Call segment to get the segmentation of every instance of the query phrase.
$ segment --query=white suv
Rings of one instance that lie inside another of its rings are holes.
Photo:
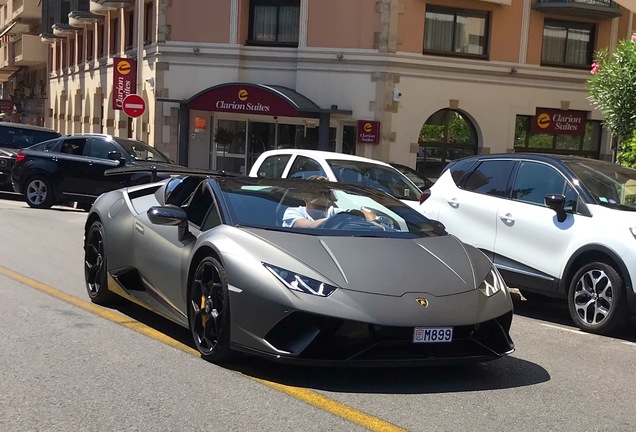
[[[413,182],[402,173],[387,163],[358,156],[324,151],[296,149],[267,150],[258,157],[250,171],[249,176],[265,178],[307,178],[314,175],[326,176],[330,181],[357,184],[374,187],[383,191],[402,201],[414,209],[419,210],[419,200],[422,192]]]
[[[436,182],[426,193],[421,211],[428,217],[442,222],[450,234],[481,249],[492,259],[509,286],[519,288],[528,300],[541,295],[568,298],[570,315],[578,327],[586,331],[602,334],[613,333],[628,323],[630,313],[636,311],[636,170],[603,161],[570,156],[529,154],[499,154],[470,157],[451,162]]]

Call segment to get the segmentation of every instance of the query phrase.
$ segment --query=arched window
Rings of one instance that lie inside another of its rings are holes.
[[[450,161],[463,157],[477,154],[478,142],[476,130],[470,119],[458,110],[448,109],[442,109],[430,116],[422,127],[419,137],[419,149],[417,159],[417,171],[427,178],[436,179],[446,164]]]

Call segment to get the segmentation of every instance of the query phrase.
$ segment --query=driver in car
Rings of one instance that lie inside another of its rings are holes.
[[[376,218],[376,214],[370,211],[364,210],[352,210],[340,209],[333,206],[333,202],[331,194],[329,190],[325,189],[316,192],[315,196],[308,198],[304,198],[305,206],[293,207],[287,208],[283,216],[282,227],[307,228],[318,228],[329,218],[339,213],[344,212],[362,217],[368,221],[374,222]],[[325,176],[311,176],[306,179],[308,180],[329,181]]]

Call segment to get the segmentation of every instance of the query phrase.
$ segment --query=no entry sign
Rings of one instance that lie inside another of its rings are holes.
[[[136,94],[130,94],[124,98],[123,103],[123,109],[124,113],[130,117],[136,118],[140,116],[144,113],[146,108],[146,104],[143,98]]]

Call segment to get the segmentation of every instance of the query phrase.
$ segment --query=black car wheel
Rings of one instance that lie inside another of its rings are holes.
[[[219,363],[229,360],[233,354],[230,348],[230,315],[228,285],[225,271],[221,264],[215,259],[211,257],[206,257],[197,266],[189,291],[188,304],[189,324],[196,347],[204,359],[215,363]]]
[[[602,334],[611,334],[617,331],[627,323],[628,313],[623,279],[614,267],[604,262],[593,262],[582,267],[574,276],[571,282],[568,298],[570,314],[577,326],[583,330],[593,333]]]
[[[112,303],[115,296],[108,288],[107,281],[107,262],[104,244],[104,229],[101,222],[95,220],[88,230],[85,236],[85,243],[84,247],[85,251],[85,277],[87,292],[92,302],[102,305]]]
[[[36,176],[29,179],[24,189],[24,196],[27,203],[30,207],[42,209],[50,208],[54,203],[54,197],[51,182],[46,177],[40,176]]]

